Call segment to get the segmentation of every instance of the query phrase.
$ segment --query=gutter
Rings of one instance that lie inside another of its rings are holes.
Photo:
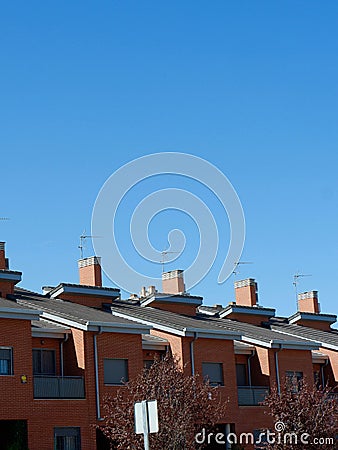
[[[98,327],[98,331],[97,333],[93,335],[94,353],[94,361],[95,381],[95,386],[96,406],[97,420],[102,420],[100,410],[100,401],[99,384],[98,365],[98,361],[97,340],[97,336],[101,335],[102,334],[102,330],[101,326]]]

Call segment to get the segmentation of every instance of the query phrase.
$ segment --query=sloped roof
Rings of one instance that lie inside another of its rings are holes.
[[[325,331],[303,326],[299,325],[289,324],[281,322],[278,322],[270,326],[272,329],[289,336],[300,338],[308,340],[314,340],[320,343],[322,347],[338,351],[338,330]]]
[[[65,325],[89,331],[96,331],[99,327],[104,331],[112,331],[130,333],[148,333],[151,328],[134,322],[130,320],[113,316],[109,313],[79,304],[57,299],[53,299],[37,294],[29,294],[21,292],[15,295],[17,304],[27,308],[42,311],[42,317],[48,320]]]

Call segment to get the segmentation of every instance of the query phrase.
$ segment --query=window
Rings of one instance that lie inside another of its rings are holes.
[[[262,429],[258,429],[253,431],[254,439],[254,449],[257,450],[264,450],[267,446],[268,445],[267,438],[267,430]]]
[[[33,375],[49,375],[53,376],[56,375],[55,352],[54,350],[42,349],[33,349]]]
[[[299,391],[303,377],[303,372],[291,371],[287,371],[286,374],[286,378],[287,386],[295,393],[299,392]]]
[[[128,381],[128,359],[104,359],[104,383],[107,384],[122,385],[123,383]]]
[[[222,363],[211,363],[203,362],[202,364],[202,368],[203,378],[209,381],[210,385],[217,386],[222,386],[224,385],[223,376],[223,367]]]
[[[144,369],[148,369],[153,365],[155,361],[153,360],[145,360],[144,359],[143,364]]]
[[[246,364],[236,364],[236,372],[237,386],[247,386],[247,369]]]
[[[76,427],[64,427],[60,428],[54,428],[54,450],[81,450],[80,437],[80,428]]]
[[[9,347],[0,347],[0,375],[12,375],[13,373],[13,349]]]

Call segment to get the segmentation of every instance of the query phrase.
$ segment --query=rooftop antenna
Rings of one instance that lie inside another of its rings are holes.
[[[293,277],[293,283],[295,290],[296,302],[297,310],[298,308],[298,288],[299,278],[308,277],[312,276],[312,274],[300,274],[298,271]]]
[[[0,221],[7,221],[11,219],[7,217],[0,217]]]
[[[80,245],[79,243],[78,247],[80,250],[80,259],[83,259],[83,252],[85,248],[85,240],[88,238],[100,238],[101,236],[86,235],[86,232],[85,229],[80,237]]]
[[[234,268],[232,273],[236,278],[236,276],[240,271],[238,267],[240,266],[238,265],[249,264],[253,264],[253,262],[243,261],[236,261],[234,264]]]
[[[178,254],[181,252],[167,251],[162,251],[161,254],[162,256],[161,261],[162,269],[162,273],[164,273],[164,266],[167,261],[166,260],[166,256],[169,254]]]

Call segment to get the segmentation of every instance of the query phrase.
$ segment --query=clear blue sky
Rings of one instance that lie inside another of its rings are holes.
[[[291,314],[296,308],[291,276],[298,270],[313,276],[300,280],[299,291],[318,289],[323,312],[337,313],[338,145],[338,3],[333,0],[322,2],[309,0],[267,1],[150,1],[51,1],[13,1],[0,4],[1,69],[0,74],[1,216],[10,217],[10,221],[0,222],[0,239],[6,241],[12,269],[23,270],[23,286],[38,290],[42,285],[77,281],[78,239],[84,228],[89,231],[93,203],[104,181],[119,167],[134,158],[154,152],[179,151],[201,156],[220,168],[230,180],[240,196],[246,216],[247,236],[242,259],[255,263],[242,267],[239,277],[255,277],[259,283],[260,303],[266,306],[277,306],[279,314]],[[207,304],[226,303],[233,299],[233,279],[218,287],[216,268],[192,293],[204,295]],[[163,223],[178,224],[186,220],[179,216],[161,218],[151,229],[153,242],[161,248],[166,244],[166,234],[161,234]],[[194,226],[187,222],[188,231],[194,232]]]

